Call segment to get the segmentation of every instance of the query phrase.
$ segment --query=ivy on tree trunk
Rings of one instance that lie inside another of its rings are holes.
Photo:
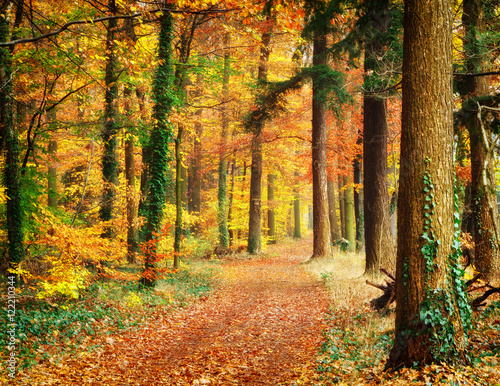
[[[148,173],[149,178],[145,229],[144,234],[144,242],[147,246],[143,275],[140,283],[151,288],[156,283],[157,253],[157,239],[160,232],[162,218],[169,181],[167,174],[171,157],[168,144],[173,141],[173,130],[168,118],[175,103],[174,82],[174,69],[172,65],[172,56],[171,47],[173,36],[173,18],[170,12],[164,12],[160,18],[160,29],[158,49],[158,63],[153,83],[153,99],[154,103],[153,112],[154,124],[149,141],[149,147],[148,152],[149,156]]]

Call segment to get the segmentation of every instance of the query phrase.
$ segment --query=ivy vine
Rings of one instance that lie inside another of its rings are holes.
[[[429,167],[430,159],[426,159],[427,169],[423,178],[425,196],[424,213],[424,230],[422,238],[426,241],[421,250],[426,263],[426,270],[425,274],[426,280],[426,295],[420,309],[420,320],[426,327],[432,343],[431,352],[434,359],[438,361],[445,361],[459,356],[455,340],[456,326],[453,322],[457,316],[464,331],[465,340],[470,329],[471,310],[468,300],[460,259],[461,253],[459,237],[460,229],[460,218],[458,212],[458,195],[455,187],[454,192],[454,237],[452,245],[452,251],[448,257],[445,268],[446,272],[446,279],[444,283],[444,287],[430,288],[427,281],[437,267],[436,258],[441,241],[435,237],[433,221],[435,204],[433,191],[434,187]]]

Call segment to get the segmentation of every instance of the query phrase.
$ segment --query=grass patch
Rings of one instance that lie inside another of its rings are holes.
[[[58,297],[42,300],[36,298],[31,290],[23,288],[17,293],[16,316],[16,350],[17,368],[23,369],[45,360],[56,361],[66,355],[84,350],[95,349],[94,338],[118,333],[141,325],[151,317],[160,313],[167,313],[178,308],[190,305],[198,298],[207,294],[216,287],[219,268],[216,262],[194,262],[183,265],[178,272],[170,274],[158,283],[155,289],[145,289],[136,282],[128,282],[112,280],[92,284],[76,301]],[[1,303],[3,311],[0,316],[0,331],[8,331],[7,306],[4,298]],[[7,346],[8,334],[0,334],[0,355],[4,361],[9,354]]]

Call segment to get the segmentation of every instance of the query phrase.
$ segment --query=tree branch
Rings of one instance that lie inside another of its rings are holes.
[[[131,19],[140,17],[145,15],[158,13],[160,12],[200,14],[224,13],[232,11],[237,9],[221,10],[203,10],[199,11],[179,10],[167,9],[161,8],[163,9],[157,9],[150,11],[136,13],[129,15],[119,15],[109,16],[87,20],[77,20],[68,22],[62,25],[59,29],[40,35],[29,38],[24,38],[0,43],[0,47],[13,47],[19,44],[22,44],[35,42],[57,35],[63,32],[73,25],[78,25],[93,24],[108,21],[114,19]]]

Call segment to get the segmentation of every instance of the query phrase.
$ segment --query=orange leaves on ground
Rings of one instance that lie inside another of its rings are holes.
[[[95,353],[69,358],[57,365],[46,364],[35,367],[30,373],[20,374],[20,384],[94,384],[221,385],[241,384],[250,385],[265,384],[274,385],[292,382],[304,381],[316,366],[314,358],[320,343],[323,326],[323,315],[329,305],[326,292],[317,281],[309,276],[299,264],[308,257],[304,254],[292,254],[292,250],[303,251],[303,245],[295,243],[274,251],[279,256],[248,260],[244,257],[234,258],[224,269],[224,277],[221,288],[212,296],[203,299],[187,310],[176,312],[170,315],[160,314],[143,329],[125,334],[114,339],[102,340],[104,347]]]

